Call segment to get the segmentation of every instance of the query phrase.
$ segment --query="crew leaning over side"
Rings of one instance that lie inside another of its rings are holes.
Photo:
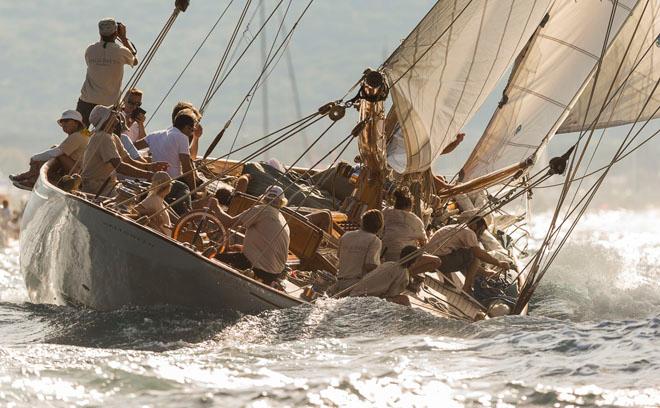
[[[110,196],[114,195],[114,190],[117,184],[117,173],[130,177],[146,179],[152,179],[153,172],[167,169],[167,163],[161,162],[144,163],[133,161],[123,147],[118,137],[107,129],[113,129],[117,120],[109,106],[97,105],[90,114],[90,122],[94,127],[95,133],[90,139],[83,156],[81,173],[82,181],[82,191],[88,193],[97,195]]]

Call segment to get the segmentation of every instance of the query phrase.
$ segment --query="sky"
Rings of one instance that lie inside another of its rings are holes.
[[[128,35],[143,56],[173,10],[173,0],[110,1],[86,0],[29,0],[18,2],[2,0],[0,4],[0,54],[3,58],[0,80],[0,118],[5,128],[0,133],[0,174],[10,174],[24,169],[31,154],[58,143],[64,135],[55,123],[62,111],[75,107],[85,75],[84,49],[97,40],[97,22],[104,17],[111,16],[126,24]],[[315,0],[298,26],[286,57],[281,59],[267,82],[265,104],[263,88],[254,96],[250,111],[236,142],[238,146],[312,112],[325,103],[343,97],[367,67],[376,68],[384,61],[434,4],[434,0]],[[179,17],[138,85],[145,92],[143,107],[152,117],[147,130],[154,131],[168,126],[171,107],[179,100],[189,100],[198,105],[206,92],[243,3],[235,2],[158,112],[154,114],[155,109],[228,3],[228,0],[192,0],[189,10]],[[260,43],[258,38],[253,47],[210,103],[203,120],[205,132],[201,144],[204,150],[244,97],[261,69]],[[465,128],[467,138],[453,155],[436,164],[436,170],[449,175],[459,169],[483,130],[499,98],[500,90],[495,90],[482,109]],[[625,169],[613,176],[621,178],[619,185],[635,190],[645,186],[639,181],[659,174],[654,162],[660,149],[656,142],[633,156]],[[357,112],[351,110],[319,143],[318,147],[299,164],[308,165],[347,135],[357,120]],[[269,153],[287,163],[292,162],[327,125],[327,121]],[[228,152],[240,122],[239,114],[214,152]],[[246,46],[260,26],[260,14],[256,12],[247,32],[239,34],[241,46]],[[294,0],[286,25],[290,28],[307,0]],[[550,155],[558,154],[575,139],[568,136],[550,146]],[[616,145],[616,137],[624,133],[616,130],[609,134],[603,145]],[[276,27],[272,23],[265,29],[269,47]],[[270,11],[277,0],[263,0]],[[352,158],[356,151],[348,149],[343,159]],[[125,79],[133,72],[126,68]]]

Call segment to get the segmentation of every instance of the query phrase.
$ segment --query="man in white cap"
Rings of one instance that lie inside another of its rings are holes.
[[[136,55],[137,53],[131,42],[127,39],[125,26],[111,18],[106,18],[99,22],[100,41],[89,46],[85,53],[85,59],[87,66],[86,78],[81,90],[81,94],[78,101],[77,110],[82,114],[85,124],[89,125],[89,115],[94,106],[99,105],[111,106],[117,103],[120,96],[123,76],[123,65],[135,66],[138,61]],[[118,37],[122,44],[114,42]]]
[[[107,196],[111,196],[117,183],[116,173],[135,178],[148,179],[152,178],[153,172],[167,169],[167,164],[162,162],[144,163],[131,159],[117,136],[107,129],[113,129],[117,119],[109,107],[98,104],[90,114],[90,123],[94,125],[95,133],[90,139],[82,160],[82,190],[87,193]]]
[[[84,127],[82,117],[80,113],[74,110],[68,110],[62,113],[61,117],[57,122],[68,137],[57,146],[32,156],[30,162],[30,170],[19,175],[13,176],[9,176],[11,180],[20,184],[31,187],[37,179],[39,170],[44,163],[51,159],[56,159],[67,173],[71,171],[77,163],[81,160],[89,139],[89,133]]]
[[[211,211],[218,216],[223,224],[231,228],[245,227],[246,231],[243,243],[243,252],[231,252],[216,255],[216,259],[242,269],[252,268],[257,278],[269,285],[273,284],[284,270],[287,261],[290,238],[290,232],[287,222],[279,210],[288,203],[280,186],[270,186],[261,199],[262,204],[255,205],[234,217],[227,214],[217,205],[217,200],[212,206]]]

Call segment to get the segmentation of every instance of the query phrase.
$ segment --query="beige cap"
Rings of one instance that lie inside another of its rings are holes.
[[[97,130],[104,125],[110,116],[112,111],[109,106],[97,105],[92,110],[89,116],[89,122],[93,125],[95,130]]]
[[[99,30],[99,34],[102,36],[109,36],[117,32],[117,25],[116,21],[112,18],[106,18],[101,20],[100,20],[98,24]]]

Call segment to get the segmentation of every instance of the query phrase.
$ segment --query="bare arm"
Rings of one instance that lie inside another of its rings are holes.
[[[115,158],[110,160],[110,162],[116,170],[119,173],[126,176],[131,177],[147,179],[151,179],[153,175],[153,172],[143,170],[121,161],[119,158]]]
[[[190,146],[190,156],[194,162],[198,157],[199,140],[203,133],[203,129],[200,123],[199,125],[199,122],[196,126]]]
[[[76,163],[76,161],[75,161],[67,155],[63,154],[59,156],[58,155],[57,159],[62,167],[66,170],[67,173],[71,171]]]
[[[183,174],[186,174],[183,177],[183,181],[189,186],[191,190],[195,188],[196,184],[195,174],[193,170],[193,164],[190,156],[188,155],[180,154],[179,156],[181,163]]]
[[[492,265],[506,269],[510,269],[510,264],[507,262],[498,260],[492,256],[486,251],[479,247],[473,247],[472,249],[475,257],[482,261]]]

